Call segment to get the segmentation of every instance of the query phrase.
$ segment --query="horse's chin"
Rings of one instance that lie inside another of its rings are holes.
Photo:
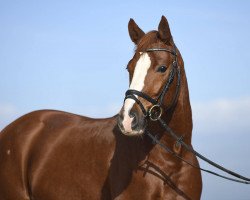
[[[119,128],[122,134],[128,136],[133,137],[140,136],[144,134],[145,128],[144,128],[137,130],[133,130],[129,132],[125,131],[122,127],[120,127],[118,123]]]

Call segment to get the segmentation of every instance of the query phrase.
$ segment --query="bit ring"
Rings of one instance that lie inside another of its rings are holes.
[[[161,106],[157,104],[155,105],[154,105],[149,109],[148,114],[149,118],[153,121],[155,121],[159,120],[162,115],[163,112],[161,107],[159,107]]]

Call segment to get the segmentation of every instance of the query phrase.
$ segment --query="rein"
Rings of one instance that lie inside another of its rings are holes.
[[[145,52],[162,51],[171,53],[174,57],[168,79],[158,97],[155,100],[146,94],[140,91],[134,90],[127,90],[125,94],[125,100],[129,98],[133,99],[140,107],[145,117],[149,117],[153,121],[158,121],[162,127],[169,135],[175,139],[178,145],[182,145],[186,150],[192,153],[196,156],[209,164],[222,171],[237,178],[228,177],[206,169],[201,168],[184,159],[179,155],[162,143],[160,141],[157,137],[152,134],[146,129],[146,135],[151,138],[154,144],[157,144],[167,152],[176,157],[182,161],[195,168],[213,175],[232,181],[246,184],[250,184],[250,178],[245,177],[239,174],[227,169],[220,165],[210,160],[196,151],[191,147],[184,142],[182,137],[178,137],[174,132],[161,118],[163,110],[162,107],[163,100],[170,86],[173,81],[176,74],[177,74],[177,82],[175,94],[170,105],[167,109],[168,110],[174,106],[176,102],[179,93],[180,83],[180,68],[178,65],[176,47],[174,44],[174,49],[162,48],[151,48],[146,50]],[[138,96],[150,102],[153,106],[147,110],[145,108],[141,102],[138,98]]]

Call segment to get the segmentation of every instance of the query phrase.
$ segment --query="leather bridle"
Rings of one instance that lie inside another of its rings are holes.
[[[177,81],[176,90],[170,105],[169,106],[166,110],[167,110],[172,107],[176,102],[179,93],[180,83],[181,78],[180,77],[180,68],[178,65],[178,60],[177,53],[175,45],[173,49],[165,48],[150,48],[145,50],[144,52],[149,52],[162,51],[170,53],[174,56],[173,63],[172,61],[170,72],[167,80],[162,90],[159,94],[157,98],[154,99],[143,92],[131,89],[127,90],[125,94],[125,100],[129,98],[134,100],[140,107],[145,117],[149,117],[152,121],[157,121],[161,116],[163,112],[162,106],[164,98],[169,89],[170,86],[174,79],[177,73]],[[147,111],[144,106],[140,100],[137,98],[140,97],[151,103],[152,105]]]
[[[174,57],[173,61],[171,65],[171,70],[169,74],[168,78],[163,88],[158,97],[154,99],[143,92],[135,90],[130,89],[126,91],[125,96],[125,100],[130,98],[134,100],[140,107],[145,117],[149,117],[150,120],[155,121],[159,121],[161,125],[165,131],[164,133],[168,134],[175,139],[178,144],[182,146],[188,151],[192,153],[199,158],[220,170],[225,172],[230,175],[237,178],[233,178],[226,176],[220,174],[210,170],[204,169],[186,160],[178,154],[169,148],[158,139],[156,135],[152,134],[146,129],[145,133],[148,137],[152,139],[153,144],[157,144],[167,152],[184,162],[193,167],[200,170],[222,178],[232,181],[246,184],[250,184],[250,178],[245,177],[237,173],[227,169],[220,165],[210,160],[196,151],[190,146],[185,143],[182,136],[180,137],[169,127],[167,123],[163,121],[161,117],[163,112],[162,106],[164,98],[168,91],[170,86],[174,79],[177,73],[177,81],[176,90],[171,103],[166,110],[171,109],[175,104],[178,98],[179,91],[180,87],[181,77],[180,67],[178,65],[178,59],[176,47],[174,44],[174,49],[162,48],[150,48],[145,50],[144,52],[164,51],[171,53]],[[139,96],[152,104],[152,105],[147,111],[144,106],[138,98]]]

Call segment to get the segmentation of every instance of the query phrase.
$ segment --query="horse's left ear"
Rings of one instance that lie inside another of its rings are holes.
[[[159,24],[158,29],[159,38],[165,43],[169,43],[172,39],[172,37],[168,22],[165,16],[162,16],[161,20]]]
[[[130,19],[129,23],[128,24],[128,28],[130,37],[133,42],[137,45],[140,40],[145,34],[139,27],[135,22],[133,19]]]

